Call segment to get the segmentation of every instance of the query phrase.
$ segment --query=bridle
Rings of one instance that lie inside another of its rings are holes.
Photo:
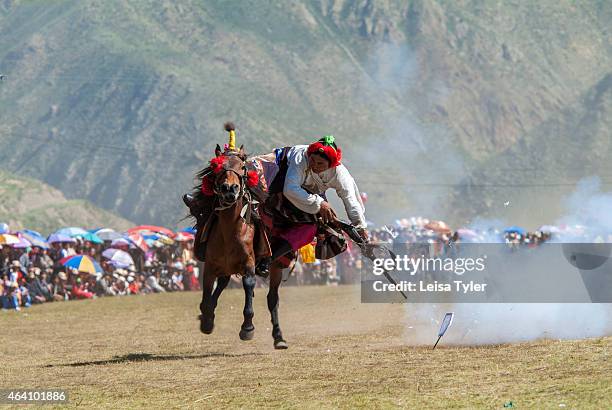
[[[228,156],[235,156],[241,159],[242,163],[241,167],[243,171],[242,175],[236,170],[225,165],[223,165],[222,172],[219,172],[219,175],[215,176],[213,190],[217,197],[219,202],[218,206],[213,209],[216,211],[224,210],[233,207],[242,197],[248,196],[247,202],[251,202],[250,194],[248,190],[245,189],[247,177],[247,173],[246,160],[243,160],[235,154],[225,154]],[[240,190],[234,201],[228,201],[224,200],[224,193],[220,190],[218,182],[220,178],[228,172],[231,172],[237,175],[240,182]]]

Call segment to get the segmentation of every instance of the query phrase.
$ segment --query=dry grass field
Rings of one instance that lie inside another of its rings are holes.
[[[612,338],[571,341],[538,341],[533,343],[479,347],[440,347],[434,351],[427,347],[406,346],[402,324],[406,309],[401,305],[361,305],[356,287],[305,287],[281,289],[281,325],[290,347],[285,351],[273,350],[264,289],[256,289],[256,338],[248,343],[239,340],[243,295],[242,290],[229,290],[221,297],[214,334],[208,336],[200,334],[197,321],[199,293],[182,293],[102,299],[36,306],[21,312],[1,312],[3,369],[0,384],[2,388],[64,388],[70,393],[69,407],[106,408],[210,408],[228,407],[371,408],[502,408],[511,400],[513,408],[612,408],[612,363],[609,356],[612,346]]]

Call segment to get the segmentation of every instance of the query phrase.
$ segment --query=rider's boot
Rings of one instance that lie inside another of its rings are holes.
[[[276,243],[272,252],[272,256],[263,259],[259,261],[256,267],[256,274],[264,278],[268,277],[270,273],[270,264],[277,259],[285,255],[293,250],[292,246],[285,240],[281,240]]]

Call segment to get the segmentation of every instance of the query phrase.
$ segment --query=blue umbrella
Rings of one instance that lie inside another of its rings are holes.
[[[69,228],[64,228],[59,230],[54,233],[56,234],[60,234],[72,237],[79,236],[83,236],[85,235],[89,232],[79,227],[67,227]]]
[[[20,232],[26,234],[29,236],[34,238],[38,238],[39,240],[46,241],[46,239],[42,234],[37,231],[26,229],[25,229]]]
[[[83,238],[83,240],[91,242],[97,244],[101,244],[105,242],[95,234],[90,232],[85,233],[87,234],[81,235],[77,235],[82,238]]]
[[[50,243],[56,243],[65,242],[74,243],[77,241],[69,236],[61,234],[53,234],[48,237],[47,242]]]
[[[504,233],[516,233],[522,236],[524,236],[526,232],[525,229],[522,228],[517,226],[513,226],[506,228],[504,231]]]
[[[196,234],[196,230],[192,227],[187,227],[183,229],[182,232],[187,232],[195,235]]]
[[[28,240],[31,244],[31,246],[38,247],[43,249],[47,249],[50,247],[49,246],[45,239],[41,237],[34,235],[31,234],[26,230],[19,232],[22,237]],[[29,231],[32,232],[34,231]]]

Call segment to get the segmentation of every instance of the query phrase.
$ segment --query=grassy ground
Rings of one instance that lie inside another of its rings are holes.
[[[37,306],[21,312],[1,312],[4,338],[0,344],[4,359],[0,388],[64,388],[69,392],[71,406],[118,408],[286,407],[449,408],[501,408],[510,400],[515,408],[611,408],[612,368],[609,357],[612,338],[572,341],[543,341],[525,344],[478,347],[441,347],[432,352],[430,348],[406,346],[403,342],[403,307],[399,305],[361,305],[356,287],[306,287],[282,289],[281,324],[290,347],[287,351],[273,351],[263,288],[256,290],[256,339],[247,343],[239,340],[243,294],[241,290],[228,290],[220,299],[215,332],[209,336],[200,334],[196,320],[199,294],[189,293],[101,299]]]

